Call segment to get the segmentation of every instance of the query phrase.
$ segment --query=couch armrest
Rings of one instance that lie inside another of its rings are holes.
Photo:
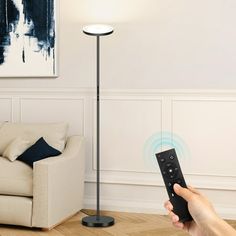
[[[32,227],[50,228],[82,209],[83,205],[84,181],[84,174],[85,166],[84,162],[85,156],[84,149],[85,151],[85,145],[84,138],[80,136],[72,136],[68,138],[65,150],[60,156],[45,159],[34,163],[33,172],[33,210]]]

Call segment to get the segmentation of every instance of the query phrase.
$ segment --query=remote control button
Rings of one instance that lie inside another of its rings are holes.
[[[165,158],[161,158],[160,161],[162,163],[166,162],[165,161]]]
[[[168,163],[167,162],[166,167],[168,167],[168,168],[172,166],[172,163]]]
[[[172,154],[169,158],[171,160],[173,160],[175,158]]]
[[[168,186],[171,187],[172,185],[172,183],[170,182],[168,182]]]
[[[178,169],[174,163],[166,163],[164,169],[164,170],[167,174],[167,175],[170,179],[174,179],[178,173]]]

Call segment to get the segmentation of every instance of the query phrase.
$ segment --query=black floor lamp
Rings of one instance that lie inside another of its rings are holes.
[[[97,215],[84,217],[82,220],[82,224],[85,226],[92,227],[105,227],[112,226],[114,223],[114,218],[107,216],[101,216],[100,213],[100,36],[105,36],[113,33],[113,29],[111,26],[103,25],[90,25],[84,27],[83,30],[84,33],[91,36],[96,36],[97,40],[97,184],[97,205],[96,214]]]

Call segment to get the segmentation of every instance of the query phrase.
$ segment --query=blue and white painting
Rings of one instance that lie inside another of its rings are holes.
[[[0,77],[52,77],[57,76],[56,35],[56,7],[55,0],[0,0]]]

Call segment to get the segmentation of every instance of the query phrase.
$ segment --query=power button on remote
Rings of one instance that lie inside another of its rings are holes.
[[[172,154],[169,158],[171,159],[169,160],[173,160],[175,158]]]

